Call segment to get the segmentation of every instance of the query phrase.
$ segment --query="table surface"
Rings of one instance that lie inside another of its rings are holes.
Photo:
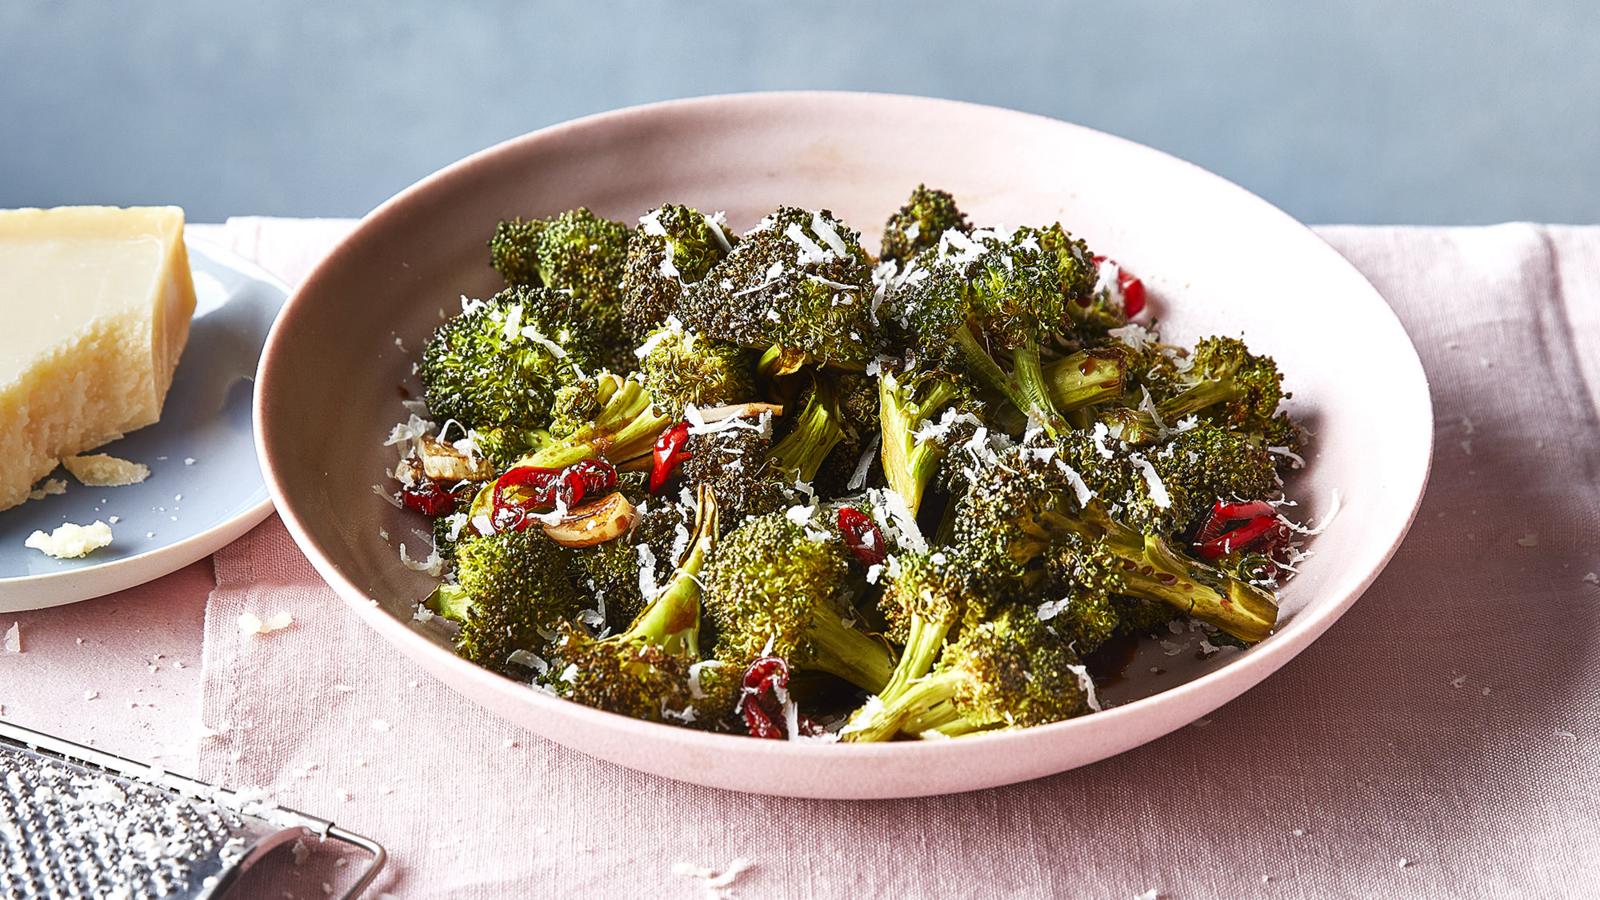
[[[1282,850],[1283,868],[1236,884],[1209,870],[1179,876],[1188,843],[1206,866],[1227,855],[1227,846],[1206,846],[1207,811],[1183,807],[1157,840],[1057,862],[1005,892],[1126,896],[1154,887],[1164,896],[1236,896],[1258,890],[1293,896],[1387,896],[1409,891],[1467,896],[1581,894],[1600,856],[1600,680],[1594,665],[1600,640],[1600,579],[1585,579],[1600,566],[1600,430],[1593,402],[1600,369],[1600,230],[1503,226],[1485,229],[1323,229],[1323,233],[1388,295],[1416,339],[1434,385],[1439,433],[1433,484],[1412,537],[1369,595],[1311,651],[1216,717],[1236,727],[1212,730],[1202,745],[1181,733],[1089,770],[1035,783],[1041,792],[1086,785],[1097,774],[1196,745],[1216,754],[1270,753],[1279,764],[1267,783],[1244,790],[1218,830],[1259,827],[1267,844],[1320,839],[1320,850]],[[0,655],[0,712],[6,719],[181,772],[199,770],[206,610],[216,576],[208,559],[133,590],[66,607],[18,615],[24,653]],[[950,799],[1005,830],[954,838],[976,855],[1009,840],[1030,857],[1051,840],[1035,831],[1049,805],[1017,824],[1005,808],[1027,802],[1028,785]],[[836,839],[850,837],[836,806],[685,790],[680,795],[719,798],[727,825],[794,807],[825,818]],[[973,890],[904,875],[856,875],[830,884],[861,894]],[[1099,789],[1092,820],[1136,843],[1137,824],[1117,821],[1112,806],[1134,800],[1126,780]],[[1429,297],[1422,276],[1394,263],[1400,255],[1444,282],[1480,265],[1466,297]],[[1588,430],[1564,447],[1559,437],[1526,450],[1535,414]],[[622,773],[604,775],[604,782],[669,798],[675,786]],[[757,880],[754,892],[828,895],[828,882],[795,885]],[[653,883],[606,880],[600,872],[618,861],[595,857],[572,865],[596,872],[592,889]],[[1533,273],[1523,256],[1548,245],[1554,288]],[[937,809],[938,799],[900,807],[861,803],[863,816]],[[1526,325],[1536,359],[1504,359]],[[252,251],[218,226],[193,226],[192,233]],[[1496,397],[1497,373],[1538,368]],[[383,822],[386,801],[373,797],[360,814],[369,825]],[[302,274],[307,260],[259,260],[291,277]],[[321,246],[347,223],[312,222]],[[894,869],[902,853],[875,850],[862,856]],[[1223,805],[1231,795],[1213,783],[1195,789]],[[1489,336],[1481,349],[1462,345],[1472,333]],[[1204,760],[1189,760],[1196,780],[1209,772]],[[1162,809],[1161,800],[1139,797],[1139,810]],[[696,847],[723,852],[702,830]],[[1274,807],[1275,794],[1292,800],[1293,810]],[[811,852],[854,853],[837,843]],[[1328,682],[1358,675],[1330,692]],[[1110,851],[1115,863],[1090,858]]]

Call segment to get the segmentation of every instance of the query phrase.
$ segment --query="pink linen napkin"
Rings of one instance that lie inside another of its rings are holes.
[[[1416,342],[1433,385],[1438,433],[1432,485],[1411,536],[1374,587],[1323,639],[1268,681],[1194,726],[1103,763],[1039,781],[971,794],[903,801],[850,803],[747,796],[671,782],[594,761],[506,725],[430,679],[358,622],[313,572],[275,518],[218,554],[205,634],[204,722],[217,732],[199,750],[203,778],[269,787],[280,801],[335,818],[389,844],[395,869],[379,888],[404,897],[493,898],[557,891],[563,896],[923,897],[1316,897],[1585,895],[1600,861],[1600,587],[1600,464],[1600,229],[1516,225],[1463,229],[1330,227],[1321,232],[1389,297]],[[342,224],[243,219],[229,224],[235,245],[292,280],[342,231]],[[294,625],[269,635],[241,635],[238,616],[291,613]],[[725,888],[678,869],[724,870],[738,858],[750,865]],[[1239,777],[1238,765],[1264,763],[1262,776]]]

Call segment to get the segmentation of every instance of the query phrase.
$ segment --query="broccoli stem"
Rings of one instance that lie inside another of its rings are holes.
[[[566,439],[543,448],[520,460],[518,464],[557,469],[600,454],[618,467],[648,456],[662,430],[671,424],[671,419],[657,412],[641,385],[630,379],[618,379],[622,382],[607,394],[603,393],[604,405],[594,421],[583,426]]]
[[[1162,537],[1143,533],[1114,520],[1094,503],[1079,518],[1048,513],[1047,528],[1103,542],[1120,561],[1125,590],[1129,596],[1162,601],[1247,643],[1257,643],[1271,634],[1277,618],[1277,606],[1272,594],[1176,552]]]
[[[930,420],[958,396],[954,384],[946,379],[931,378],[923,383],[927,386],[920,399],[912,400],[909,386],[902,386],[890,372],[884,372],[880,378],[880,424],[882,432],[881,458],[888,485],[901,496],[913,517],[918,511],[927,485],[937,470],[945,448],[937,441],[917,441],[915,434],[922,424]]]
[[[1170,421],[1203,412],[1215,406],[1235,400],[1245,395],[1245,391],[1233,378],[1217,380],[1208,380],[1194,385],[1161,403],[1158,408],[1163,419]]]
[[[853,742],[880,742],[889,740],[901,733],[917,734],[950,726],[962,721],[962,716],[953,699],[965,676],[957,671],[947,670],[933,673],[911,683],[893,696],[880,695],[881,706],[869,717],[858,721],[853,719],[841,734],[845,740]]]
[[[907,637],[902,653],[887,683],[879,693],[879,697],[886,703],[899,698],[901,694],[929,672],[936,661],[953,624],[953,620],[938,620],[919,614],[913,614],[909,623]]]
[[[1053,438],[1066,428],[1065,422],[1051,401],[1049,387],[1041,366],[1037,344],[1030,341],[1012,351],[1013,374],[1008,375],[995,361],[969,328],[962,327],[956,330],[956,344],[963,359],[982,380],[1010,400],[1017,409],[1043,426],[1047,434]]]
[[[718,514],[714,496],[709,488],[703,487],[699,492],[696,530],[689,554],[677,568],[667,587],[654,597],[636,618],[627,631],[613,639],[617,641],[641,640],[660,646],[669,653],[699,658],[698,644],[701,619],[701,589],[698,577],[717,533]]]
[[[1044,372],[1047,388],[1057,410],[1065,414],[1114,399],[1122,393],[1126,382],[1126,365],[1120,355],[1079,351],[1046,366]]]
[[[878,692],[889,679],[894,668],[893,662],[883,644],[847,623],[830,608],[818,608],[806,630],[811,657],[805,661],[804,666],[833,674],[867,691]]]
[[[775,445],[770,452],[770,460],[791,479],[808,483],[814,480],[819,469],[828,455],[845,435],[833,405],[831,391],[819,382],[796,421],[795,429]]]

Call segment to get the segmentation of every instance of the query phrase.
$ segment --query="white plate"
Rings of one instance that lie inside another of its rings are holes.
[[[152,580],[201,559],[244,533],[271,513],[272,506],[255,457],[251,409],[254,374],[267,331],[289,292],[284,284],[255,265],[219,247],[191,239],[187,243],[197,297],[195,320],[159,422],[97,450],[150,466],[152,474],[144,483],[116,488],[85,487],[59,468],[52,476],[68,483],[66,492],[0,512],[0,612],[13,612],[66,604],[115,592]],[[50,531],[64,522],[109,521],[116,515],[113,544],[78,560],[57,560],[22,545],[34,530]]]

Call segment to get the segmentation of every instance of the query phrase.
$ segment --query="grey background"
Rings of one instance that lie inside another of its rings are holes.
[[[0,206],[100,203],[181,203],[195,222],[241,214],[358,215],[417,178],[477,148],[562,119],[640,102],[707,93],[813,87],[928,94],[1008,106],[1080,122],[1165,149],[1240,182],[1309,222],[1460,223],[1518,220],[1600,222],[1600,9],[1593,0],[1255,2],[915,2],[641,2],[601,4],[342,2],[237,5],[197,0],[70,2],[10,0],[0,5]]]

